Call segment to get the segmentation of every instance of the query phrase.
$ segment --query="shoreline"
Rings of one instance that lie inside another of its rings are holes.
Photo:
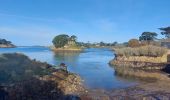
[[[52,46],[53,47],[49,47],[49,49],[55,52],[80,52],[84,50],[82,48],[78,49],[80,48],[77,49],[73,48],[56,48]]]
[[[4,45],[0,44],[0,48],[15,48],[17,46],[13,45]]]
[[[142,82],[134,86],[126,87],[128,88],[114,89],[109,91],[96,89],[97,90],[90,90],[86,93],[80,95],[80,96],[82,99],[83,100],[123,100],[121,99],[126,100],[158,100],[156,99],[163,100],[169,100],[170,96],[170,88],[169,90],[170,84],[166,84],[170,82],[170,81],[166,81],[160,82],[162,81],[157,81],[155,82],[149,82],[151,83],[146,82]]]
[[[31,59],[23,54],[19,53],[5,53],[0,55],[0,64],[4,66],[1,66],[1,71],[2,69],[6,72],[0,71],[1,76],[2,74],[5,75],[0,77],[6,79],[4,80],[0,83],[0,90],[4,92],[9,94],[8,97],[12,99],[21,99],[24,97],[23,96],[28,98],[26,99],[36,100],[37,95],[39,98],[38,100],[42,98],[56,97],[52,99],[49,100],[55,100],[55,98],[60,98],[61,100],[64,98],[70,98],[68,99],[74,98],[78,98],[78,94],[86,90],[83,86],[82,81],[82,80],[79,76],[73,73],[60,69],[56,69],[51,65],[45,62],[36,61],[35,59]],[[7,77],[9,73],[10,77]],[[42,93],[38,92],[42,90]],[[15,68],[11,68],[11,65],[13,67]],[[15,75],[12,74],[15,73]],[[11,80],[13,81],[8,81]]]
[[[109,66],[110,64],[115,70],[118,75],[122,76],[126,76],[139,78],[145,80],[145,79],[150,80],[148,79],[161,80],[170,80],[169,75],[170,74],[165,72],[167,71],[164,69],[168,68],[169,63],[165,62],[154,62],[154,60],[149,62],[145,61],[140,61],[141,59],[139,58],[133,61],[133,60],[128,61],[130,60],[128,58],[120,59],[120,57],[115,57],[114,59],[109,62]]]

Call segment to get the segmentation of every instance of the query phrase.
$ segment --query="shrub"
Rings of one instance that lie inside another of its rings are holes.
[[[128,46],[131,47],[139,47],[140,45],[140,44],[139,40],[135,39],[131,39],[130,41],[129,39]]]
[[[118,49],[113,49],[115,50],[115,54],[118,56],[127,56],[125,57],[134,56],[141,56],[156,57],[160,57],[164,55],[166,52],[167,54],[167,49],[166,48],[150,45],[146,45],[148,46],[143,46],[136,48],[127,47]]]

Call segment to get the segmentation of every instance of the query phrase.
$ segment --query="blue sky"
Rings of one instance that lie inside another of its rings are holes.
[[[86,41],[94,42],[98,42],[102,41],[107,42],[115,42],[113,41],[123,42],[127,41],[132,38],[138,38],[142,32],[147,31],[155,32],[160,33],[160,32],[157,28],[163,27],[170,26],[170,0],[0,0],[0,38],[4,38],[9,40],[13,42],[14,44],[19,45],[50,45],[53,37],[59,34],[63,34],[76,35],[79,41],[88,42]]]

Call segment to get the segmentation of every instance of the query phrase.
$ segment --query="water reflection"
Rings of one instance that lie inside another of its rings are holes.
[[[78,60],[80,52],[75,52],[77,53],[71,52],[66,53],[68,52],[55,52],[54,54],[54,58],[56,61],[65,62],[71,62],[69,63],[74,62],[76,62]]]

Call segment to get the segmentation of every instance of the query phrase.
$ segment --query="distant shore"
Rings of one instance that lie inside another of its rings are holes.
[[[0,43],[0,48],[15,48],[17,46],[9,44],[8,45],[2,44],[1,45]]]

